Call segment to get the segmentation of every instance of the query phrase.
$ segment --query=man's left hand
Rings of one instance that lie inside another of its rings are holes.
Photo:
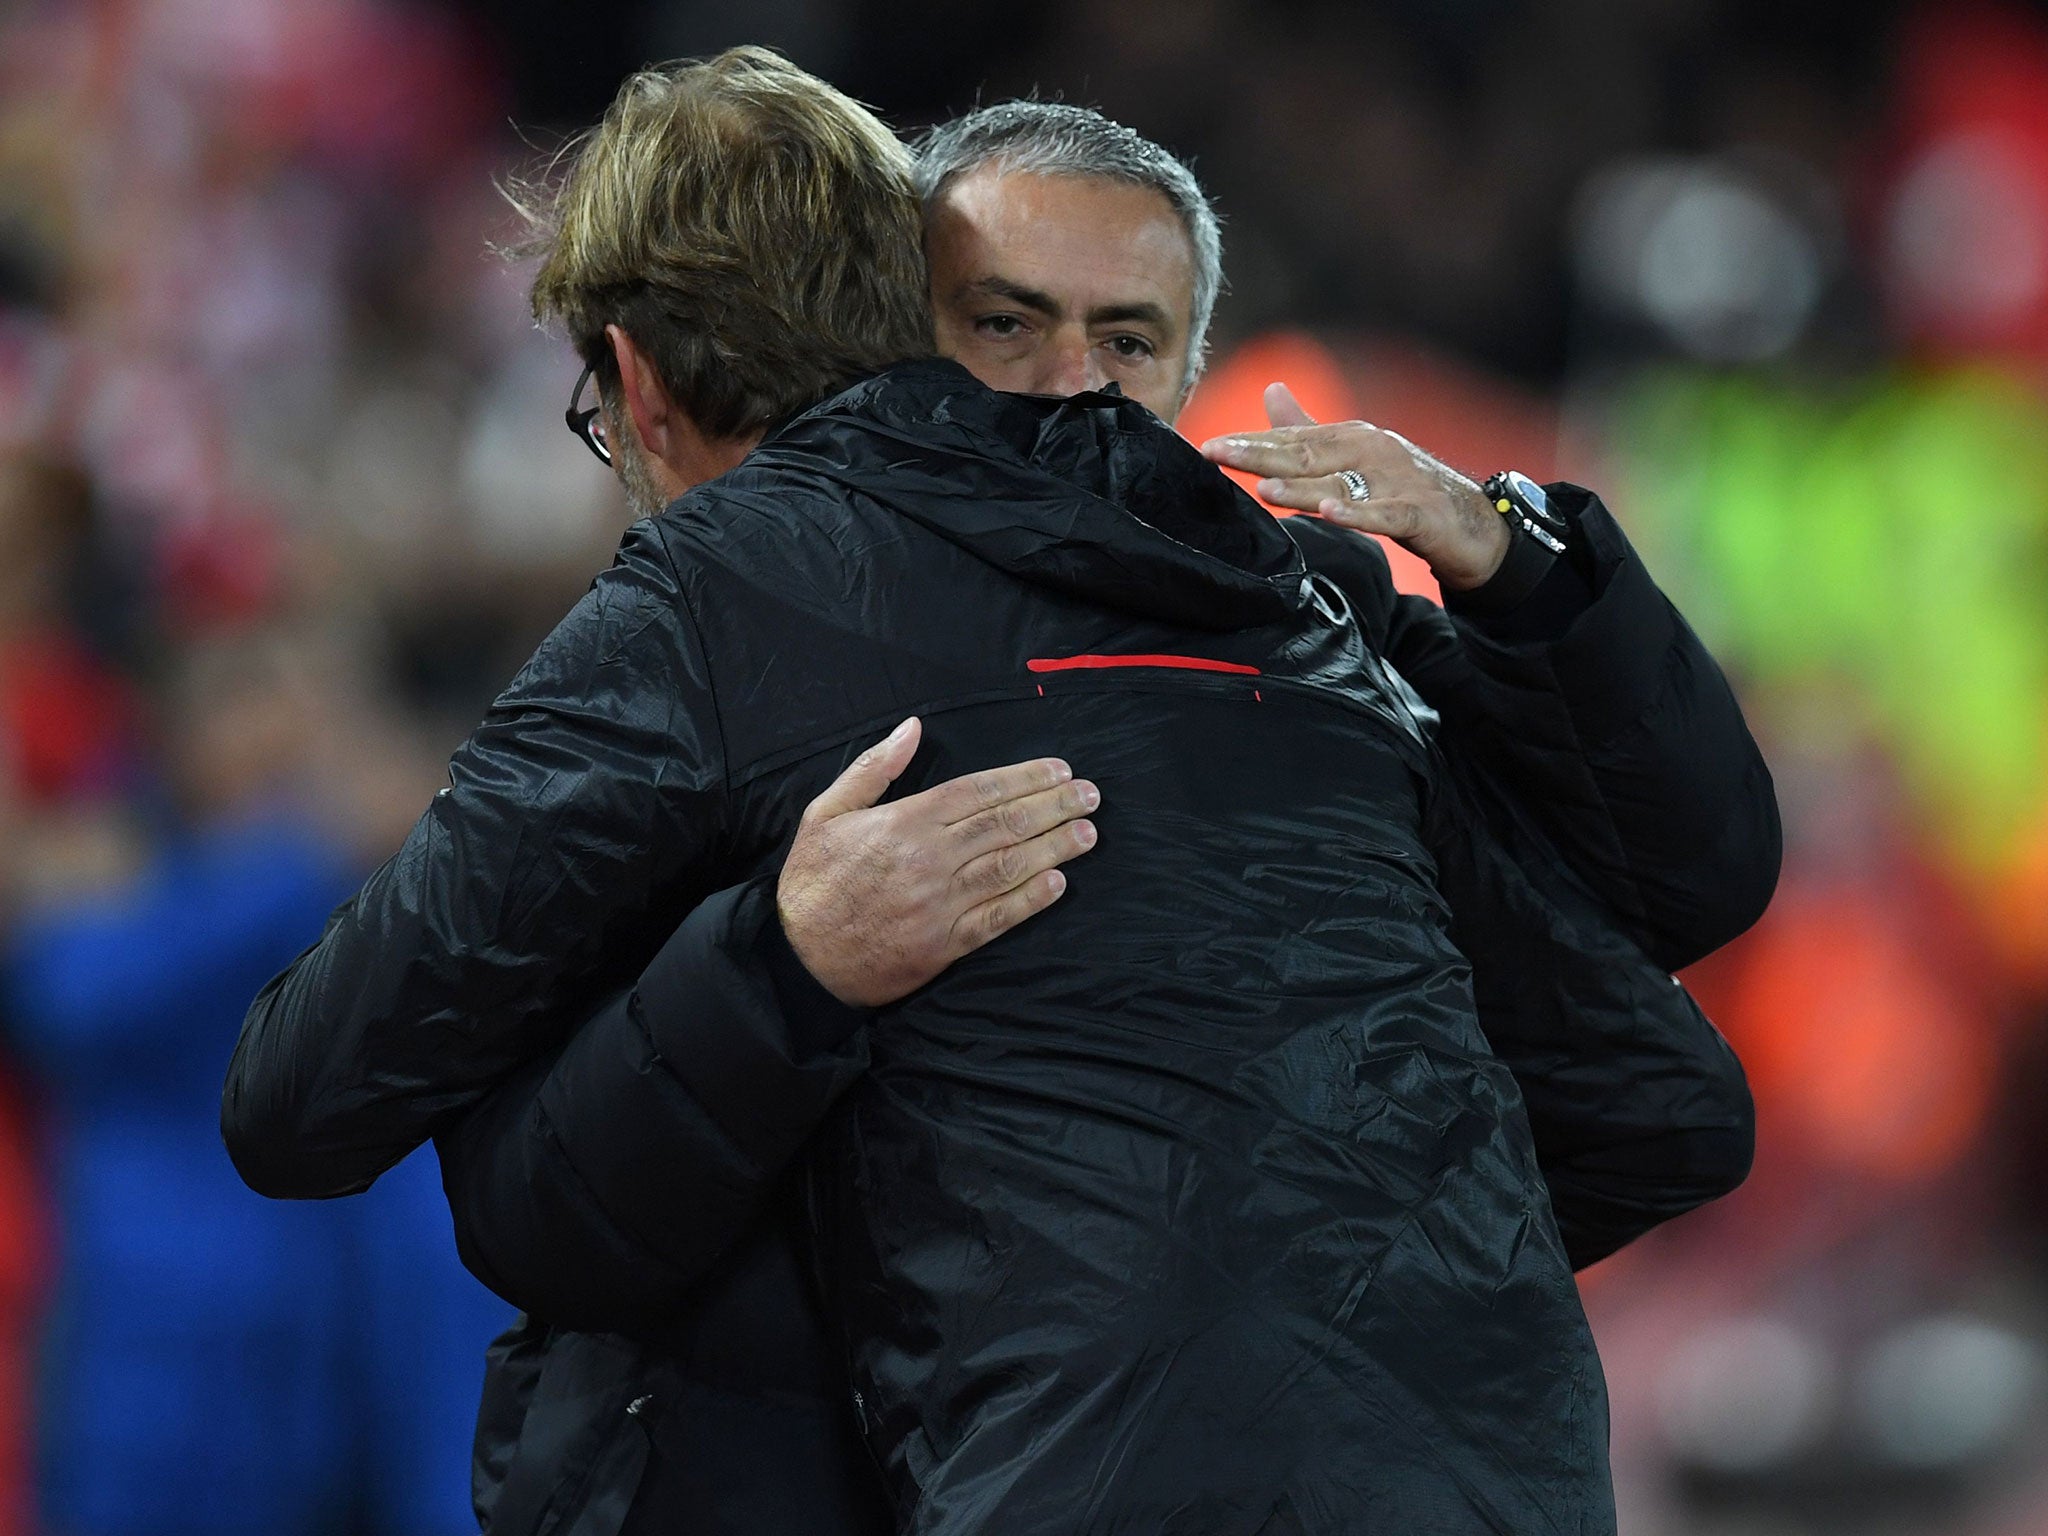
[[[1284,384],[1275,384],[1265,391],[1271,430],[1213,438],[1200,450],[1215,463],[1262,476],[1256,490],[1264,500],[1363,532],[1385,535],[1428,563],[1441,588],[1464,591],[1482,585],[1499,569],[1510,544],[1510,529],[1475,482],[1425,453],[1399,434],[1359,421],[1316,424]],[[1364,500],[1352,494],[1359,481],[1367,491]]]

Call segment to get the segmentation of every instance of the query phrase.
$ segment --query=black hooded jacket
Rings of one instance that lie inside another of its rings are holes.
[[[992,395],[946,364],[898,368],[797,419],[731,474],[643,526],[466,747],[409,844],[256,1004],[231,1074],[223,1124],[246,1178],[277,1193],[337,1193],[360,1185],[511,1076],[532,1096],[626,1071],[692,1108],[729,1143],[720,1176],[757,1201],[773,1150],[801,1137],[859,1069],[840,1058],[818,1071],[811,1102],[749,1101],[747,1053],[818,1042],[709,1038],[624,1003],[615,1060],[577,1078],[590,1029],[551,1061],[582,1000],[630,982],[703,895],[776,868],[798,812],[857,746],[913,710],[928,724],[906,791],[982,764],[1058,750],[1105,784],[1102,843],[1060,907],[883,1014],[861,1035],[871,1061],[808,1163],[804,1219],[871,1433],[908,1529],[1333,1530],[1597,1530],[1607,1524],[1603,1393],[1535,1148],[1603,1107],[1646,1143],[1677,1118],[1699,1133],[1698,1180],[1710,1195],[1748,1146],[1739,1072],[1660,968],[1748,902],[1707,891],[1717,857],[1751,860],[1770,812],[1732,812],[1757,765],[1732,761],[1697,808],[1590,794],[1588,714],[1537,681],[1519,745],[1552,803],[1599,807],[1542,827],[1436,752],[1430,714],[1380,660],[1341,580],[1311,576],[1297,541],[1133,404],[1098,396],[1055,405]],[[1631,863],[1636,813],[1695,846],[1694,878]],[[1449,717],[1517,685],[1511,666],[1464,675],[1445,652],[1440,690]],[[621,1111],[584,1091],[554,1102],[542,1140]],[[1557,1067],[1527,1107],[1503,1056]],[[1718,673],[1682,689],[1681,711],[1720,708]],[[1587,1065],[1602,1030],[1637,1053]],[[1579,515],[1592,540],[1620,538],[1589,503]]]

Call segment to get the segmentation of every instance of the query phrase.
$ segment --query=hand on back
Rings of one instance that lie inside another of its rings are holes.
[[[886,805],[876,803],[915,756],[922,724],[913,717],[864,753],[807,807],[778,883],[777,905],[785,933],[798,958],[826,989],[850,1005],[874,1007],[895,1001],[927,983],[957,960],[1052,904],[1066,889],[1060,865],[1093,847],[1097,829],[1085,817],[1099,804],[1099,791],[1058,759],[1040,759],[966,775]]]

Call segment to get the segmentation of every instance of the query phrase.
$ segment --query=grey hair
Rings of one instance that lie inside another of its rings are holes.
[[[915,182],[927,215],[954,180],[987,164],[1007,172],[1096,177],[1155,190],[1164,196],[1182,222],[1193,250],[1194,288],[1184,391],[1192,387],[1204,366],[1209,325],[1223,284],[1220,220],[1187,164],[1159,145],[1093,109],[1057,101],[1017,100],[981,108],[929,130],[913,145],[917,159]]]

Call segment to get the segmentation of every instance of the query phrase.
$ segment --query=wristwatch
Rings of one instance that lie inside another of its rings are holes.
[[[1511,469],[1491,476],[1480,489],[1510,527],[1510,545],[1501,565],[1483,585],[1464,595],[1484,609],[1497,612],[1515,606],[1539,584],[1565,549],[1569,526],[1553,508],[1543,487],[1525,475]]]
[[[1508,521],[1556,555],[1564,554],[1567,524],[1550,506],[1549,499],[1543,487],[1518,471],[1509,470],[1497,473],[1483,484],[1482,491]]]

